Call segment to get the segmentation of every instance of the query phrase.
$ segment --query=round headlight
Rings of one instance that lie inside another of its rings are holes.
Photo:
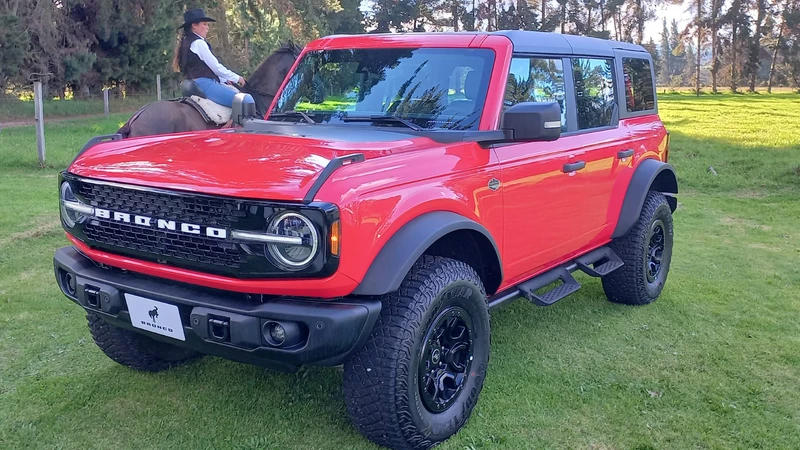
[[[301,214],[294,212],[284,212],[276,217],[269,225],[268,232],[275,235],[289,237],[301,238],[302,244],[292,244],[274,243],[268,244],[269,253],[279,265],[285,269],[294,271],[301,270],[309,265],[316,255],[319,243],[319,237],[318,232],[311,220]]]
[[[68,228],[72,228],[82,217],[82,215],[76,211],[70,209],[66,207],[65,202],[78,202],[77,198],[73,194],[71,186],[68,182],[62,182],[60,190],[60,201],[61,217],[64,223]]]

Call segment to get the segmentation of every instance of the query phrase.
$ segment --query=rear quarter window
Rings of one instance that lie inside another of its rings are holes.
[[[626,108],[628,112],[635,112],[646,111],[655,109],[655,96],[650,64],[649,60],[638,58],[622,58],[625,87]]]

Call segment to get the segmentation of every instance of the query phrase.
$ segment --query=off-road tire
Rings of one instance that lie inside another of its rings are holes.
[[[602,284],[607,298],[612,302],[631,305],[644,305],[655,301],[661,293],[667,278],[671,259],[673,242],[673,223],[671,210],[663,193],[650,191],[645,200],[638,220],[626,235],[613,240],[609,247],[625,262],[623,266],[602,278]],[[661,257],[659,268],[652,281],[648,278],[650,259],[651,240],[657,233],[660,226],[663,236],[663,249],[660,253]]]
[[[473,268],[463,262],[441,257],[423,256],[412,268],[397,292],[387,295],[383,302],[381,313],[366,344],[345,364],[343,385],[345,400],[350,419],[357,430],[375,443],[394,449],[427,449],[445,440],[458,431],[466,422],[475,406],[485,378],[489,358],[490,328],[487,300],[482,282]],[[463,384],[458,394],[453,396],[448,407],[440,412],[433,412],[426,404],[420,389],[422,375],[419,368],[433,357],[433,352],[422,355],[426,342],[440,342],[429,339],[447,314],[464,311],[471,321],[472,330],[469,334],[472,353],[471,365],[467,366]]]
[[[118,363],[139,371],[156,372],[168,369],[199,356],[197,352],[152,339],[144,335],[110,325],[97,314],[93,313],[87,313],[88,326],[95,342],[108,357]]]

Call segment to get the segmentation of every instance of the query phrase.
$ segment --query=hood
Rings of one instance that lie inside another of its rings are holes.
[[[348,142],[324,140],[304,137],[221,131],[184,133],[132,139],[99,144],[84,153],[71,164],[69,172],[78,176],[135,185],[245,198],[300,201],[312,185],[317,176],[334,157],[361,152],[368,159],[439,145],[428,138],[392,133],[392,140]]]

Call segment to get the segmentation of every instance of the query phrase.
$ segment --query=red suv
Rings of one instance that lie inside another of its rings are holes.
[[[289,372],[304,364],[344,365],[344,392],[351,423],[371,441],[394,448],[428,448],[446,439],[464,425],[476,403],[489,367],[490,310],[523,296],[537,305],[550,305],[581,287],[571,274],[577,269],[601,279],[606,295],[613,302],[638,305],[654,302],[665,285],[671,257],[677,180],[667,161],[670,139],[657,114],[652,57],[641,46],[575,36],[509,31],[492,33],[408,34],[325,37],[311,43],[301,54],[276,97],[266,119],[239,118],[240,128],[90,143],[60,177],[61,219],[72,245],[55,252],[55,277],[65,295],[85,309],[94,341],[113,360],[138,370],[157,371],[207,353]]]

